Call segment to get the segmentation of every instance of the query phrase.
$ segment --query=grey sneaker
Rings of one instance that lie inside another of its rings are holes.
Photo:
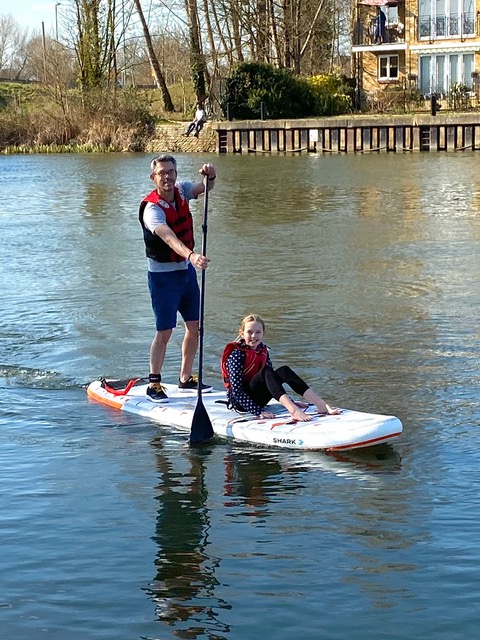
[[[165,391],[165,387],[160,383],[150,383],[146,390],[146,394],[150,399],[151,401],[159,403],[168,403],[168,397]]]
[[[198,376],[191,376],[187,381],[183,382],[179,379],[178,386],[179,390],[198,390]],[[213,388],[211,385],[206,384],[202,383],[202,392],[211,392]]]

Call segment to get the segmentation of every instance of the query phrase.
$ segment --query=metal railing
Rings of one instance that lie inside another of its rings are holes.
[[[456,14],[429,16],[418,16],[418,39],[456,38],[475,35],[475,14],[471,12],[460,14]]]
[[[403,24],[399,23],[395,24],[386,24],[382,25],[378,17],[374,17],[363,20],[358,20],[355,26],[354,33],[354,46],[369,45],[378,45],[396,43],[405,43],[405,32]]]

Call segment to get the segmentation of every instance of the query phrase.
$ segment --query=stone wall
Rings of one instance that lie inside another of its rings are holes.
[[[211,123],[207,122],[201,132],[198,139],[192,135],[187,138],[184,133],[189,123],[185,123],[176,123],[164,124],[156,126],[156,133],[154,138],[150,140],[145,150],[149,153],[159,153],[163,152],[178,153],[185,153],[206,152],[211,153],[216,151],[217,132],[212,129]]]

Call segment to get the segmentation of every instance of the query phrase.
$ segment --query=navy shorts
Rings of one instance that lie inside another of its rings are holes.
[[[200,292],[195,268],[190,263],[187,269],[168,272],[148,272],[148,284],[150,292],[152,305],[156,323],[156,330],[161,331],[175,328],[177,323],[177,312],[181,314],[184,321],[199,321]]]

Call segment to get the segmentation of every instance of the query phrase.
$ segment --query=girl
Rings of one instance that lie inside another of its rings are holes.
[[[340,410],[329,407],[289,366],[282,366],[274,371],[267,347],[263,342],[265,323],[258,315],[250,314],[242,320],[237,339],[225,346],[221,362],[223,379],[226,387],[229,405],[234,409],[251,413],[265,419],[274,418],[274,414],[264,408],[273,397],[280,402],[289,412],[294,421],[310,421],[312,417],[305,414],[303,410],[308,404],[294,402],[286,393],[282,384],[286,383],[309,403],[315,405],[319,413],[338,414]]]

